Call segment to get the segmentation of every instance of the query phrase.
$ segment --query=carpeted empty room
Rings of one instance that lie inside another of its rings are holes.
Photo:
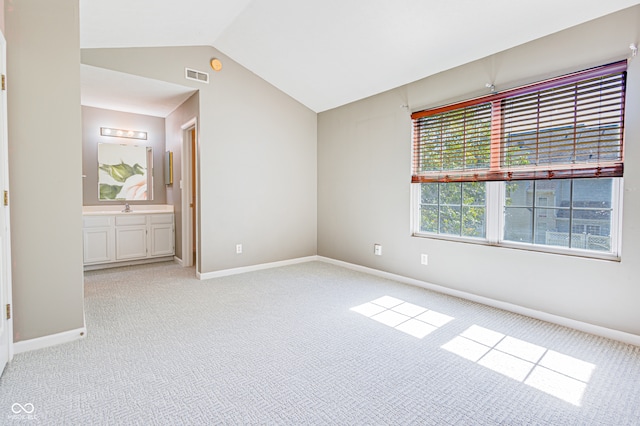
[[[10,407],[16,402],[34,409],[28,420],[34,424],[294,424],[547,425],[633,425],[640,419],[640,348],[412,286],[318,261],[199,281],[192,270],[170,262],[85,272],[87,337],[80,341],[16,355],[1,378],[0,407]]]

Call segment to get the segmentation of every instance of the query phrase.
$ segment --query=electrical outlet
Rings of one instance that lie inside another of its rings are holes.
[[[428,265],[428,255],[426,254],[421,254],[421,264],[424,265]]]
[[[379,244],[374,244],[374,254],[380,256],[382,255],[382,246]]]
[[[236,254],[241,254],[243,251],[242,244],[237,244],[236,247]]]

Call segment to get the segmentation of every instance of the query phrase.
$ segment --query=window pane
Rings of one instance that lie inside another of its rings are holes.
[[[609,252],[611,248],[610,228],[611,228],[611,210],[588,210],[574,209],[572,219],[572,247],[581,249],[603,251]]]
[[[611,231],[613,178],[603,179],[548,180],[513,182],[505,183],[505,217],[504,240],[576,249],[611,252]]]
[[[611,243],[610,220],[601,225],[585,225],[585,232],[581,235],[584,239],[584,249],[591,250],[609,252],[611,251]],[[601,211],[602,217],[610,216],[609,212]]]
[[[568,208],[571,197],[571,180],[540,180],[535,182],[535,207],[557,207]]]
[[[486,207],[486,184],[483,182],[469,182],[462,184],[463,210],[462,222],[463,220],[462,233],[463,236],[478,237],[485,237]]]
[[[518,206],[522,207],[527,206],[532,206],[533,197],[532,199],[533,181],[518,181],[516,182],[505,182],[505,205],[514,207]]]
[[[485,206],[486,184],[483,182],[468,182],[462,184],[463,194],[462,192],[463,200],[463,204],[473,206]]]
[[[440,234],[460,235],[461,225],[461,206],[454,206],[440,205]]]
[[[513,207],[505,207],[504,239],[510,241],[528,243],[532,243],[532,228],[533,216],[531,208]]]
[[[569,248],[569,234],[565,231],[563,232],[557,228],[558,218],[559,218],[568,211],[565,209],[536,209],[535,244],[549,245]]]
[[[485,231],[484,227],[486,219],[485,214],[485,206],[480,207],[463,207],[463,220],[462,235],[472,237],[485,237]]]
[[[421,185],[421,204],[431,204],[438,205],[438,183],[426,183]]]
[[[420,232],[427,232],[438,233],[438,209],[437,205],[435,206],[422,206],[421,213]]]
[[[611,229],[612,179],[576,179],[573,184],[572,215],[572,233],[571,240],[573,248],[609,252],[611,251]]]
[[[421,184],[420,191],[421,202],[420,209],[420,221],[419,232],[443,234],[455,236],[482,238],[486,236],[486,182],[456,183],[427,183]]]
[[[573,184],[573,193],[571,221],[571,247],[583,249],[610,252],[611,248],[611,202],[613,179],[576,179]]]
[[[573,208],[605,208],[607,209],[611,207],[612,179],[606,178],[608,179],[578,179],[574,180],[573,195]]]
[[[440,201],[441,205],[461,205],[462,202],[461,197],[461,183],[440,183]]]

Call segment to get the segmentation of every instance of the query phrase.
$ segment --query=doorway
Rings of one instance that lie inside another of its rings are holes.
[[[183,135],[182,138],[182,171],[181,175],[182,193],[182,246],[183,266],[188,267],[195,265],[197,271],[199,271],[198,228],[198,212],[199,208],[198,189],[198,166],[198,145],[197,122],[196,117],[181,126]]]

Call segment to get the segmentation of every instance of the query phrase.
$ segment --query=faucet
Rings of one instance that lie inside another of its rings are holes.
[[[125,203],[125,207],[123,211],[122,209],[122,212],[130,212],[132,211],[130,207],[129,203]]]

